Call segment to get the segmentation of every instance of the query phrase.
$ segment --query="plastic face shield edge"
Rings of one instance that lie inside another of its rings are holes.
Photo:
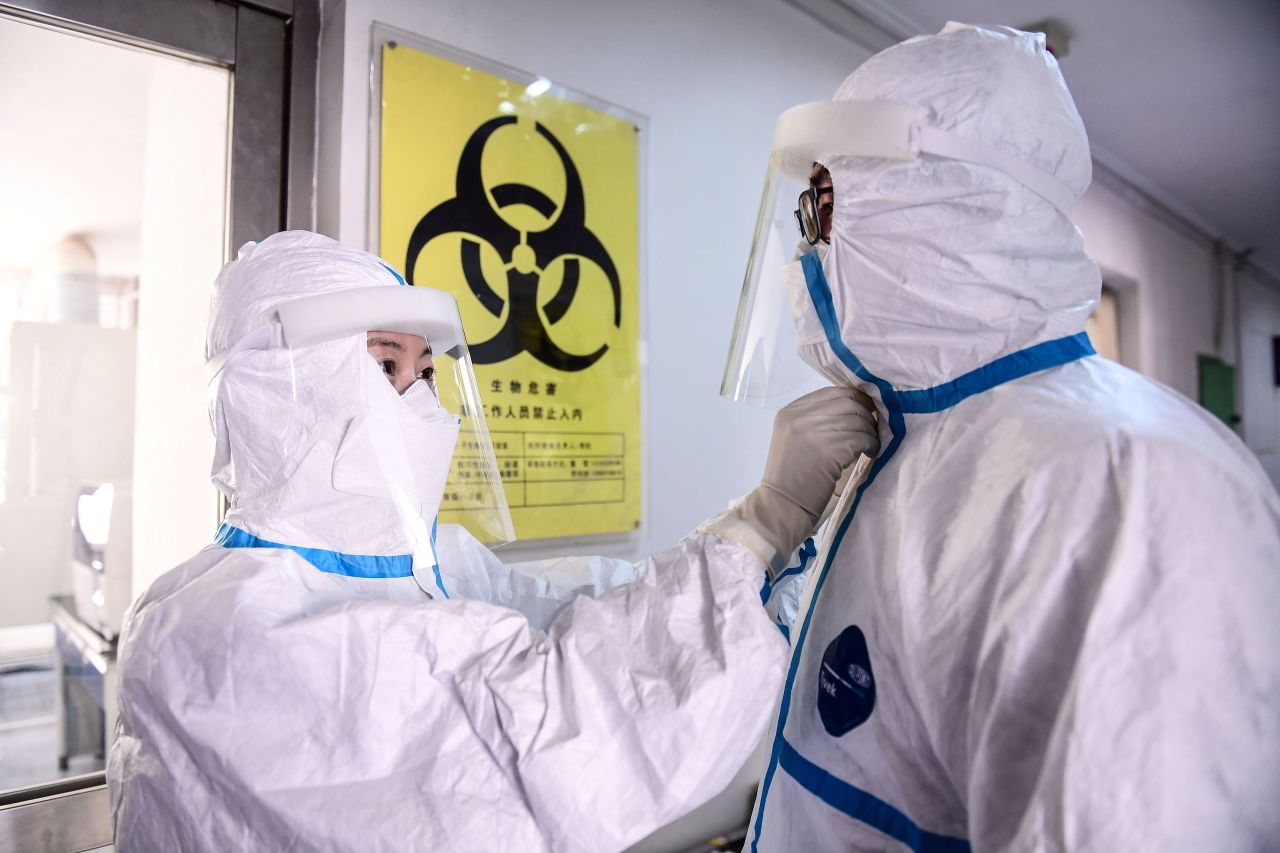
[[[423,337],[432,349],[435,385],[441,407],[458,418],[459,426],[439,513],[439,522],[463,524],[480,540],[494,546],[514,541],[515,534],[503,485],[455,298],[449,293],[421,286],[379,288],[362,288],[304,298],[280,305],[279,314],[285,342],[293,348],[370,331],[398,332]],[[405,394],[425,393],[421,382]]]
[[[722,397],[776,409],[802,393],[830,384],[799,357],[792,306],[783,278],[789,264],[822,245],[814,219],[805,207],[814,165],[836,156],[863,156],[908,161],[918,158],[914,129],[927,115],[921,107],[887,102],[845,102],[829,101],[801,105],[785,111],[777,121],[767,175],[721,389]]]

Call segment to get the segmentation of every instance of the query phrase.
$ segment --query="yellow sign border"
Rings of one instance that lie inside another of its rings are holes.
[[[372,252],[378,253],[380,248],[382,201],[381,196],[382,110],[382,58],[384,45],[391,42],[521,84],[539,86],[560,98],[629,122],[636,130],[636,257],[636,379],[639,385],[637,430],[640,444],[638,455],[639,519],[634,529],[597,533],[567,533],[545,537],[523,537],[542,546],[553,546],[557,544],[632,541],[646,537],[649,528],[648,375],[647,351],[648,324],[645,251],[646,231],[647,117],[612,103],[550,81],[546,78],[376,21],[372,28],[367,193],[366,242]],[[490,431],[502,432],[501,427],[490,424]]]

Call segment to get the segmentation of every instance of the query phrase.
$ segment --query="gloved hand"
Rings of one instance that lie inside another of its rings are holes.
[[[851,388],[831,387],[807,394],[780,410],[775,417],[774,430],[761,484],[737,506],[707,526],[708,530],[733,539],[752,538],[755,549],[770,552],[762,555],[770,565],[771,572],[776,572],[804,539],[815,531],[843,473],[864,453],[873,457],[880,451],[872,401],[863,393]]]
[[[862,392],[848,388],[832,387],[819,390],[796,399],[777,413],[761,486],[806,512],[815,521],[823,512],[844,470],[849,468],[863,452],[874,457],[879,449],[878,433],[872,414],[872,401]]]
[[[818,527],[828,520],[837,508],[850,479],[855,475],[859,476],[859,482],[867,469],[861,468],[859,462],[855,461],[852,465],[845,469],[838,480],[834,490],[818,520]]]

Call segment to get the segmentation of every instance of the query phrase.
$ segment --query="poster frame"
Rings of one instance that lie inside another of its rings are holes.
[[[591,534],[575,534],[515,540],[492,549],[510,557],[533,557],[592,547],[613,551],[625,549],[648,537],[650,531],[649,398],[647,275],[647,230],[648,116],[554,81],[548,78],[376,20],[370,27],[368,75],[368,168],[366,183],[365,249],[380,257],[381,223],[382,47],[390,41],[527,86],[537,84],[545,93],[630,122],[636,129],[637,143],[637,354],[639,389],[640,478],[639,521],[633,530]]]

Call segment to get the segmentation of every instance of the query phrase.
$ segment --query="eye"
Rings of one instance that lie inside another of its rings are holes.
[[[429,383],[433,382],[435,370],[434,367],[427,367],[422,371],[420,375],[422,379]]]
[[[396,372],[396,364],[394,360],[385,360],[379,363],[384,373],[388,376],[393,377]]]

